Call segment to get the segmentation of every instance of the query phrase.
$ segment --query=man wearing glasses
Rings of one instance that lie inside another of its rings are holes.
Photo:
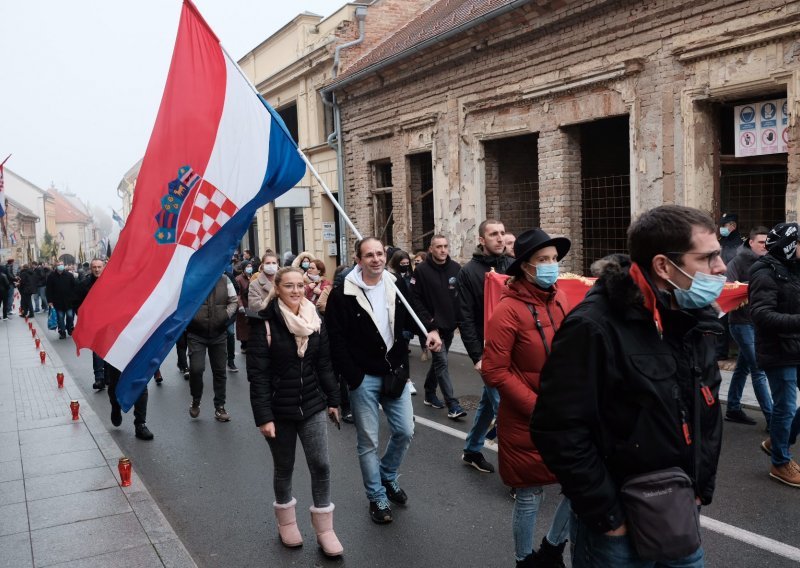
[[[701,210],[666,204],[641,214],[628,229],[629,257],[615,254],[594,264],[600,278],[583,301],[568,315],[555,337],[550,357],[542,371],[540,391],[531,424],[531,434],[547,466],[555,473],[572,506],[573,567],[652,566],[693,568],[704,566],[696,505],[711,503],[722,436],[722,420],[717,396],[721,380],[714,354],[716,337],[723,332],[712,305],[723,290],[725,269],[713,219]],[[658,558],[646,553],[645,524],[635,522],[636,508],[620,491],[628,478],[668,470],[688,477],[688,491],[655,491],[654,495],[684,495],[680,516],[668,504],[654,503],[652,518],[668,525],[672,522],[695,528],[676,538],[660,525],[652,541],[671,544]],[[628,535],[629,526],[639,531]]]

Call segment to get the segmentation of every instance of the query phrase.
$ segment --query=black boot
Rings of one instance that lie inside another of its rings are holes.
[[[551,544],[545,537],[542,541],[541,546],[536,555],[535,564],[530,565],[542,568],[565,568],[565,564],[563,560],[563,553],[566,545],[566,541],[558,545]]]
[[[516,561],[516,568],[534,568],[538,566],[538,558],[536,552],[532,552],[522,560]]]

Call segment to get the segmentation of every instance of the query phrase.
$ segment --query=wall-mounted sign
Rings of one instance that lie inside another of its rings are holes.
[[[295,186],[274,200],[274,207],[279,208],[305,208],[310,206],[310,188],[301,186]]]
[[[328,242],[335,241],[335,226],[334,222],[322,222],[322,229],[323,241]]]
[[[735,156],[739,157],[780,153],[787,152],[789,119],[787,99],[780,99],[742,105],[734,107]]]
[[[331,256],[336,256],[337,254],[337,245],[334,241],[333,243],[328,243],[328,255]]]

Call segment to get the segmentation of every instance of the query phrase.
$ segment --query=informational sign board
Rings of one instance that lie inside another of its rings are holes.
[[[735,151],[735,157],[773,154],[787,152],[789,120],[787,98],[735,106],[734,111]]]
[[[323,222],[323,241],[328,242],[335,241],[335,226],[334,222]]]
[[[337,254],[337,245],[334,241],[333,243],[328,243],[328,255],[331,256],[336,256]]]

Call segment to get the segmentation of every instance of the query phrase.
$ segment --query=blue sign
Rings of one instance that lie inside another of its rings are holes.
[[[755,118],[755,111],[753,107],[748,105],[743,107],[740,112],[740,119],[742,123],[746,123],[753,122]]]

